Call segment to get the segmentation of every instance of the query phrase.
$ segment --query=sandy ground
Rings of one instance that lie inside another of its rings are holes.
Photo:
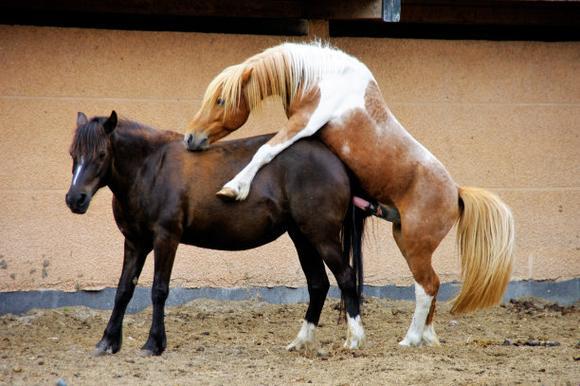
[[[117,355],[92,357],[93,346],[100,338],[110,313],[79,307],[50,310],[35,310],[23,316],[5,315],[0,318],[0,384],[127,384],[438,384],[580,384],[579,310],[548,305],[536,300],[511,304],[467,316],[453,317],[444,303],[436,316],[436,328],[442,341],[442,348],[400,348],[397,343],[405,333],[412,315],[413,303],[369,298],[364,307],[364,322],[367,333],[367,343],[364,349],[352,352],[341,349],[345,336],[345,324],[337,324],[336,300],[330,300],[325,307],[318,333],[319,353],[286,352],[285,347],[296,335],[306,308],[305,304],[273,305],[257,301],[227,302],[198,300],[183,306],[168,308],[166,319],[168,347],[162,357],[141,357],[138,349],[146,341],[151,315],[151,309],[125,317],[124,347]]]

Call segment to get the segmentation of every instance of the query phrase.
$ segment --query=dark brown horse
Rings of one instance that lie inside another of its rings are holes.
[[[152,290],[153,318],[149,337],[143,348],[146,354],[160,355],[166,347],[164,320],[164,305],[168,295],[171,272],[177,247],[181,243],[219,250],[243,250],[269,243],[287,231],[297,249],[299,260],[307,280],[310,302],[301,330],[287,349],[309,349],[315,344],[314,333],[329,287],[324,262],[331,269],[343,294],[348,320],[347,348],[359,348],[365,338],[359,314],[359,286],[362,275],[360,248],[364,217],[351,205],[351,182],[343,164],[317,139],[304,140],[285,152],[258,173],[248,199],[241,203],[227,203],[215,196],[215,191],[242,169],[252,156],[271,136],[263,136],[221,143],[206,152],[192,153],[185,149],[181,134],[156,130],[130,121],[118,120],[114,111],[110,117],[96,117],[89,120],[83,113],[78,113],[77,126],[70,151],[73,161],[73,178],[65,200],[72,212],[82,214],[86,212],[93,196],[101,187],[108,186],[114,194],[113,209],[117,225],[125,237],[123,266],[111,317],[97,348],[97,353],[115,353],[120,349],[122,340],[122,321],[148,253],[154,251],[154,278]],[[349,249],[353,255],[354,269],[349,265]]]

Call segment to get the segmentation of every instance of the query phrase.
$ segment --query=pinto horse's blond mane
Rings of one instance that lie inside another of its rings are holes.
[[[226,68],[211,81],[204,95],[202,103],[202,109],[211,109],[215,104],[217,98],[223,98],[226,116],[238,109],[242,97],[245,98],[248,108],[252,110],[260,105],[261,101],[270,96],[277,96],[281,98],[283,105],[286,110],[298,92],[305,93],[311,90],[317,83],[323,75],[340,71],[357,60],[329,46],[315,42],[307,44],[285,43],[268,49],[247,59],[243,62]],[[248,83],[244,83],[246,77]]]

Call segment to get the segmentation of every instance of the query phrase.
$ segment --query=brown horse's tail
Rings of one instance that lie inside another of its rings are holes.
[[[460,293],[453,301],[451,312],[456,313],[468,312],[494,305],[500,302],[510,279],[513,260],[514,240],[515,231],[514,222],[510,208],[494,194],[479,188],[461,187],[459,191],[461,213],[457,229],[457,240],[462,269],[461,274],[463,283]]]
[[[351,201],[343,223],[342,232],[342,251],[343,261],[351,265],[355,273],[357,295],[361,298],[363,290],[364,279],[363,274],[362,242],[364,237],[365,224],[368,214],[353,205]]]

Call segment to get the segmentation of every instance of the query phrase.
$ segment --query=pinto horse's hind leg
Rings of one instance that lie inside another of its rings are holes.
[[[165,302],[169,293],[169,284],[176,251],[180,240],[174,235],[165,235],[167,236],[156,237],[154,244],[154,279],[152,289],[153,318],[148,340],[142,348],[143,355],[160,355],[166,349],[166,336],[164,320],[164,312]]]
[[[124,258],[122,270],[116,293],[114,307],[107,326],[105,330],[102,338],[96,346],[95,355],[101,355],[107,353],[115,353],[120,350],[122,343],[122,325],[127,306],[133,295],[135,287],[141,272],[147,255],[153,249],[149,246],[141,246],[126,239],[124,245]]]
[[[291,351],[296,350],[303,350],[310,351],[316,349],[315,330],[319,322],[321,313],[330,285],[322,259],[316,250],[304,236],[298,230],[289,230],[289,234],[294,243],[298,253],[300,263],[303,271],[306,277],[309,295],[309,305],[301,328],[295,339],[287,346],[287,350]]]
[[[402,235],[400,223],[393,226],[393,234],[399,247],[406,259],[415,281],[415,300],[416,302],[414,314],[410,325],[405,337],[399,344],[402,346],[419,346],[423,344],[430,346],[439,346],[439,342],[433,326],[433,317],[435,310],[435,303],[440,284],[438,276],[433,269],[431,263],[432,254],[435,248],[431,243],[424,243],[419,239],[413,241],[410,237],[406,238]]]

